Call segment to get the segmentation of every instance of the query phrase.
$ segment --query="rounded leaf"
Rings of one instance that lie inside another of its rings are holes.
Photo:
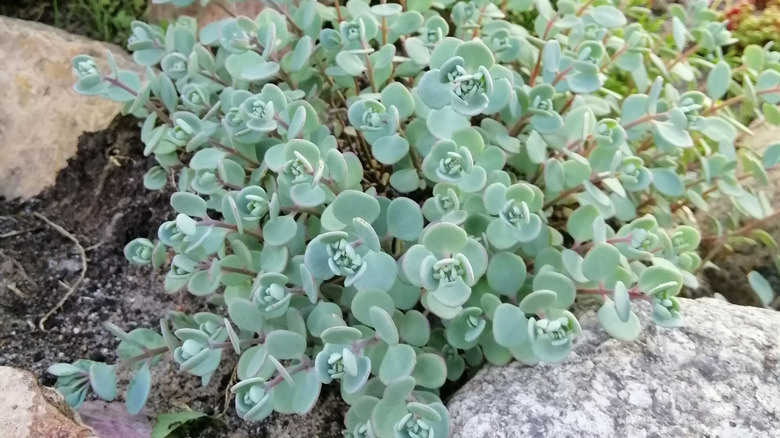
[[[489,286],[495,291],[502,295],[513,296],[517,294],[524,283],[527,273],[526,266],[522,258],[515,254],[507,252],[498,252],[491,257],[487,268],[487,281]]]
[[[107,401],[112,401],[116,396],[117,388],[115,367],[101,362],[93,362],[89,369],[89,379],[93,390],[98,396]]]
[[[148,363],[144,364],[134,375],[127,388],[125,395],[125,403],[128,413],[132,416],[138,414],[146,403],[151,389],[151,375]]]
[[[363,262],[366,270],[355,280],[353,284],[359,291],[366,290],[382,291],[385,292],[390,290],[393,286],[396,280],[398,268],[396,261],[392,256],[384,252],[370,252],[363,257]]]
[[[171,195],[170,203],[173,208],[179,213],[194,217],[199,217],[201,218],[206,217],[207,204],[205,200],[196,194],[189,192],[177,192]]]
[[[555,292],[550,290],[537,290],[526,296],[519,304],[519,308],[523,313],[532,314],[543,311],[553,306],[557,300],[557,296]]]
[[[382,137],[375,141],[372,146],[372,153],[375,159],[382,164],[391,165],[396,163],[408,155],[409,151],[409,142],[404,138],[396,134],[388,136]]]
[[[421,243],[429,250],[435,253],[442,254],[452,254],[456,253],[466,245],[468,241],[468,236],[465,230],[454,224],[444,222],[440,222],[432,225],[423,232]]]
[[[568,308],[573,304],[576,294],[576,289],[574,283],[567,276],[551,270],[538,273],[534,278],[533,283],[533,290],[539,290],[543,289],[555,291],[557,297],[554,306],[555,308],[564,309]]]
[[[493,315],[493,336],[496,343],[504,347],[509,348],[513,347],[528,341],[528,319],[520,308],[508,303],[502,303],[496,309]]]
[[[296,332],[285,330],[274,330],[267,334],[265,344],[268,350],[268,354],[272,355],[278,359],[284,360],[299,359],[304,352],[307,346],[306,338]]]
[[[423,229],[424,221],[422,211],[417,203],[408,198],[401,197],[393,200],[389,205],[387,210],[388,232],[394,237],[407,241],[416,241]]]
[[[399,340],[399,332],[391,316],[383,309],[375,306],[371,308],[369,312],[372,325],[376,330],[377,336],[383,341],[392,347],[398,344]]]
[[[371,308],[375,306],[384,310],[389,314],[393,313],[395,309],[392,298],[386,293],[381,291],[367,289],[359,291],[352,300],[351,305],[351,309],[353,314],[357,320],[366,325],[372,325],[371,314],[370,315]]]
[[[641,325],[636,314],[629,312],[628,316],[624,321],[619,315],[614,303],[611,299],[607,298],[597,313],[598,320],[607,332],[616,339],[626,341],[632,341],[637,338],[641,330]]]
[[[356,328],[345,326],[335,326],[327,329],[322,332],[320,337],[324,343],[333,344],[350,344],[359,340],[362,336],[362,332]]]
[[[725,60],[720,60],[712,69],[707,79],[707,92],[710,98],[716,100],[721,98],[727,93],[731,78],[731,68]]]
[[[398,344],[389,348],[381,364],[379,371],[379,377],[382,382],[387,385],[394,381],[411,375],[415,367],[417,358],[415,351],[411,346],[403,344]]]
[[[429,321],[422,313],[416,310],[410,310],[405,315],[401,323],[399,328],[401,339],[406,343],[413,346],[422,347],[426,345],[430,338],[431,330]]]
[[[589,250],[584,259],[582,267],[583,274],[589,279],[595,281],[603,281],[616,271],[620,262],[620,251],[612,245],[605,243],[595,245]]]
[[[380,211],[380,207],[379,203],[374,197],[362,192],[355,190],[345,190],[336,197],[330,206],[332,209],[334,217],[339,221],[345,224],[351,224],[353,219],[359,217],[369,223],[374,222],[379,215]]]
[[[764,306],[769,306],[775,296],[775,292],[767,279],[756,271],[750,271],[747,276],[750,286],[759,298]]]
[[[421,353],[417,355],[416,365],[412,374],[418,386],[434,389],[439,388],[445,383],[447,376],[447,367],[443,358],[437,354],[431,353]]]

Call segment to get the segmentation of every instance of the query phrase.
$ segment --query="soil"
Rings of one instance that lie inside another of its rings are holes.
[[[56,381],[44,371],[55,362],[69,362],[82,358],[112,363],[116,358],[115,349],[118,343],[101,325],[107,320],[127,330],[142,327],[156,328],[169,310],[197,311],[206,309],[203,301],[185,294],[171,296],[162,289],[162,275],[155,275],[150,268],[132,266],[123,255],[123,246],[135,237],[153,237],[159,225],[173,216],[168,201],[169,193],[148,191],[143,187],[142,176],[153,160],[142,156],[138,121],[128,118],[117,118],[107,130],[81,135],[77,154],[59,174],[55,185],[37,197],[24,202],[0,200],[0,364],[33,371],[43,385],[52,386]],[[201,388],[198,378],[178,371],[174,363],[165,361],[156,367],[154,389],[147,407],[150,413],[178,411],[184,407],[214,415],[227,411],[220,422],[198,423],[198,432],[190,431],[184,436],[201,437],[249,436],[264,437],[302,436],[285,431],[301,422],[301,417],[274,418],[253,427],[238,419],[225,397],[225,390],[230,387],[233,364],[226,360],[208,387]],[[341,436],[344,407],[336,393],[323,390],[322,405],[304,420],[317,423],[316,430],[321,438]],[[75,244],[41,219],[36,213],[57,224],[77,239],[86,252],[87,271],[84,280],[59,310],[45,322],[45,332],[38,327],[41,318],[53,308],[80,276],[82,264]]]
[[[747,280],[748,272],[756,271],[769,281],[775,291],[780,291],[780,273],[774,263],[775,251],[758,244],[756,245],[741,245],[734,248],[732,253],[725,249],[712,260],[720,269],[705,269],[701,274],[702,286],[698,291],[688,291],[689,297],[694,298],[712,296],[716,293],[723,295],[731,304],[762,307],[763,305],[760,299],[753,291]],[[780,222],[776,221],[769,227],[765,227],[767,232],[776,239],[780,239]],[[770,307],[780,310],[780,296],[776,296]],[[705,253],[709,249],[705,249],[700,253]]]

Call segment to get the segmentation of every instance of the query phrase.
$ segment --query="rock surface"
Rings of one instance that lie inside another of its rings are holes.
[[[91,55],[100,60],[104,59],[106,50],[110,48],[115,55],[120,68],[130,68],[132,61],[120,47],[90,40],[38,23],[24,21],[0,16],[0,57],[3,61],[3,67],[0,71],[0,103],[0,149],[4,158],[0,161],[0,195],[10,198],[35,196],[44,188],[54,183],[57,171],[66,166],[68,158],[75,154],[79,136],[86,131],[104,129],[120,110],[120,105],[101,98],[80,96],[72,89],[74,78],[71,69],[71,57],[81,53]]]
[[[189,16],[197,18],[199,27],[202,27],[210,23],[221,19],[230,17],[229,13],[218,6],[217,2],[213,1],[202,7],[198,1],[186,7],[178,7],[168,4],[150,4],[148,11],[149,22],[171,21],[180,16]],[[264,7],[263,3],[259,1],[246,1],[244,2],[234,3],[229,6],[234,9],[236,15],[249,17],[253,19],[261,12]]]
[[[96,438],[92,430],[80,422],[79,418],[66,404],[62,396],[52,389],[38,386],[35,378],[32,373],[9,367],[0,367],[0,429],[4,438]]]
[[[651,324],[647,302],[634,305],[643,323],[643,333],[635,343],[624,343],[610,338],[599,326],[595,312],[599,304],[579,305],[583,333],[576,343],[572,354],[564,363],[529,367],[517,363],[504,367],[490,367],[483,370],[454,396],[449,404],[456,438],[589,437],[718,437],[777,437],[780,426],[780,312],[731,305],[722,301],[706,298],[698,300],[683,300],[685,323],[681,329],[663,329]]]

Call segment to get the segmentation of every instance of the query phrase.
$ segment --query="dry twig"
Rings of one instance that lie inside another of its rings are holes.
[[[25,300],[30,298],[30,296],[19,289],[18,288],[15,283],[10,283],[6,285],[6,288],[10,290],[16,294],[16,295]]]
[[[225,415],[230,408],[231,396],[232,395],[231,390],[237,380],[237,375],[238,365],[236,364],[231,374],[231,377],[228,383],[227,387],[225,391],[224,402],[224,407],[223,411],[219,415],[220,417]]]
[[[43,221],[62,235],[74,242],[79,252],[82,265],[80,276],[72,286],[68,287],[68,290],[55,306],[44,315],[39,322],[38,326],[41,331],[45,331],[44,324],[46,320],[60,309],[68,298],[75,292],[82,281],[84,280],[87,268],[87,260],[85,250],[77,238],[59,225],[53,222],[41,214],[35,212],[34,216]]]

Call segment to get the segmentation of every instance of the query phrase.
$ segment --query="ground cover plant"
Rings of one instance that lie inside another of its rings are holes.
[[[778,29],[780,13],[780,4],[774,0],[764,1],[743,0],[735,2],[725,2],[722,7],[724,19],[728,20],[728,27],[739,41],[737,49],[741,49],[751,44],[764,45],[771,42],[775,45],[778,41]]]
[[[166,290],[202,296],[214,311],[188,315],[174,311],[155,328],[121,330],[122,320],[105,324],[120,341],[115,365],[85,360],[50,367],[70,405],[78,407],[90,391],[109,401],[117,397],[116,371],[134,371],[124,396],[129,412],[138,413],[149,395],[152,368],[167,354],[206,386],[226,355],[238,355],[237,384],[232,387],[237,415],[258,422],[273,413],[304,414],[314,407],[323,384],[337,384],[350,407],[345,419],[346,434],[355,437],[448,437],[453,431],[439,389],[486,364],[558,362],[566,358],[581,327],[569,309],[577,296],[592,295],[604,300],[597,316],[608,335],[631,342],[641,329],[632,301],[648,300],[656,325],[673,328],[682,324],[679,291],[699,286],[696,275],[718,251],[738,240],[776,244],[759,226],[777,216],[764,194],[742,184],[749,178],[765,183],[780,159],[780,144],[771,146],[759,157],[741,139],[750,132],[733,110],[780,124],[780,53],[750,45],[736,69],[722,58],[733,37],[704,0],[673,6],[656,20],[644,6],[606,1],[505,1],[369,3],[359,0],[329,6],[313,1],[269,1],[259,17],[232,17],[198,29],[193,19],[181,18],[166,29],[134,21],[128,46],[138,64],[147,67],[146,77],[116,67],[109,53],[105,70],[89,55],[73,58],[76,91],[122,102],[126,113],[142,118],[145,153],[157,160],[143,180],[151,191],[174,185],[170,202],[176,216],[160,226],[155,240],[138,238],[124,248],[129,261],[163,271]],[[723,197],[734,205],[728,223],[699,224],[692,213]],[[508,11],[533,17],[533,32],[504,19]],[[697,250],[704,239],[710,248],[701,256]]]

